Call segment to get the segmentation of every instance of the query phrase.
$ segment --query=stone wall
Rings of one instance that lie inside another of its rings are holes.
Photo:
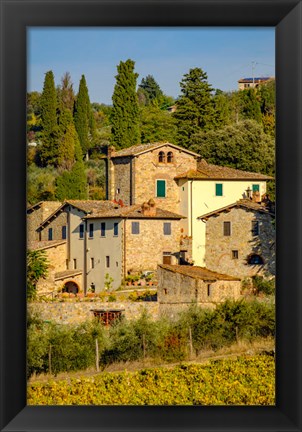
[[[225,301],[229,299],[237,300],[240,296],[241,286],[241,280],[215,280],[211,281],[193,277],[168,270],[158,267],[158,283],[157,298],[161,306],[167,305],[161,309],[166,309],[170,305],[175,308],[177,305],[182,309],[187,305],[196,304],[203,307],[215,306],[217,304]]]
[[[235,276],[244,277],[250,277],[254,275],[275,275],[275,230],[272,221],[272,217],[268,214],[246,210],[242,208],[233,208],[227,213],[222,213],[217,216],[209,218],[206,223],[206,250],[205,257],[206,267],[211,270]],[[264,261],[264,265],[251,265],[247,263],[247,258],[252,254],[256,254],[261,256]],[[223,222],[231,221],[231,236],[223,236]],[[258,221],[260,231],[258,236],[252,236],[252,221]],[[238,259],[234,258],[232,251],[238,251]]]
[[[174,177],[190,169],[196,169],[197,164],[196,159],[192,155],[179,151],[176,149],[167,145],[153,151],[150,151],[136,157],[135,160],[135,183],[134,194],[135,204],[140,204],[152,198],[154,199],[158,207],[177,213],[179,213],[179,187]],[[160,198],[156,197],[156,180],[166,180],[166,198]],[[158,162],[158,155],[160,151],[164,152],[167,159],[167,154],[170,150],[173,154],[173,162],[171,163],[166,162],[162,163]]]
[[[49,265],[48,268],[48,274],[46,279],[39,279],[37,286],[37,290],[38,294],[46,293],[54,291],[54,285],[55,273],[67,270],[66,269],[67,249],[66,241],[59,244],[48,247],[43,248],[46,254],[47,260]]]
[[[40,203],[38,207],[33,209],[29,209],[27,212],[27,235],[28,241],[35,241],[39,240],[39,234],[36,230],[42,222],[54,212],[62,204],[57,201],[45,201]]]
[[[49,228],[53,228],[53,240],[61,240],[62,238],[62,227],[65,226],[67,231],[67,213],[63,211],[63,212],[59,213],[55,219],[47,225],[44,228],[41,232],[41,241],[48,240],[48,233]]]
[[[154,320],[158,318],[158,302],[141,302],[105,303],[93,301],[89,302],[76,302],[72,300],[69,302],[66,301],[62,302],[49,302],[41,303],[35,302],[27,304],[29,313],[39,313],[42,319],[46,321],[53,321],[62,324],[77,324],[93,318],[95,317],[91,311],[93,309],[125,309],[124,315],[128,319],[137,319],[145,309]]]
[[[124,157],[122,158],[115,158],[110,161],[113,165],[111,182],[110,191],[110,197],[109,199],[113,200],[113,199],[117,200],[117,201],[121,199],[125,205],[130,205],[131,201],[131,157]]]
[[[163,252],[170,252],[172,255],[172,260],[171,264],[177,264],[178,262],[180,238],[180,231],[179,220],[147,219],[130,220],[130,219],[125,222],[126,227],[126,231],[125,235],[126,239],[126,249],[124,252],[124,260],[126,268],[126,274],[128,272],[133,273],[148,270],[156,270],[158,263],[163,263]],[[140,234],[131,234],[131,226],[132,222],[139,222],[140,226]],[[165,221],[171,223],[171,235],[163,235],[163,225]]]

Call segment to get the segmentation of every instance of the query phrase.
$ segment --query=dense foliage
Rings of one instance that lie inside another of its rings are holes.
[[[36,251],[27,250],[27,300],[33,300],[36,296],[36,287],[38,282],[40,278],[45,278],[48,273],[48,264],[46,254],[44,250],[34,250]]]
[[[163,368],[143,369],[137,372],[105,373],[90,377],[75,378],[69,380],[55,381],[51,380],[45,383],[34,383],[28,385],[28,405],[35,405],[256,405],[275,405],[275,365],[274,358],[262,355],[241,357],[234,359],[212,361],[205,365],[192,365],[184,364],[168,369]]]
[[[275,81],[271,80],[255,89],[227,92],[213,89],[208,80],[206,72],[197,67],[189,70],[180,82],[180,94],[176,101],[165,94],[152,74],[147,74],[137,87],[138,74],[134,71],[135,61],[128,59],[117,66],[118,73],[112,98],[113,106],[109,106],[96,102],[90,103],[88,88],[84,74],[80,80],[78,94],[74,94],[70,73],[66,72],[63,76],[59,85],[55,88],[53,71],[46,72],[43,93],[32,92],[27,95],[27,139],[32,145],[28,149],[29,181],[29,202],[34,203],[40,200],[48,200],[65,196],[70,184],[75,178],[70,172],[76,162],[92,160],[99,161],[111,143],[118,149],[128,147],[134,144],[153,142],[171,142],[195,151],[211,163],[267,174],[274,176],[275,112]],[[98,169],[94,172],[84,163],[84,169],[88,186],[87,197],[96,199],[105,196],[103,184],[91,184],[91,179],[99,177],[98,172],[105,172],[100,161]],[[71,196],[75,196],[78,189],[80,198],[86,196],[81,186],[75,184]],[[274,199],[274,182],[268,186],[271,199]],[[74,169],[79,171],[79,164]]]
[[[164,362],[182,361],[197,356],[204,350],[216,350],[242,340],[251,341],[260,337],[275,337],[275,314],[273,305],[254,301],[227,301],[213,310],[203,309],[193,306],[174,320],[165,318],[155,321],[143,313],[139,319],[129,321],[123,320],[104,332],[100,324],[87,323],[82,326],[60,326],[35,320],[30,320],[28,326],[28,376],[34,373],[49,372],[51,367],[53,374],[61,371],[83,369],[94,365],[95,351],[95,344],[91,332],[99,331],[99,365],[103,368],[112,363],[140,360],[151,358]],[[83,361],[77,343],[82,344],[86,352]],[[49,359],[49,349],[50,345],[52,349],[51,363]]]

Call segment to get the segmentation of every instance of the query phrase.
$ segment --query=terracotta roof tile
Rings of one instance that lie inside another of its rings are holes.
[[[82,274],[82,270],[67,270],[63,271],[55,273],[54,278],[56,280],[64,279],[67,278],[77,276]]]
[[[197,157],[199,156],[197,153],[193,152],[181,147],[168,142],[158,142],[156,143],[151,143],[135,145],[128,148],[122,149],[117,151],[113,151],[111,155],[113,158],[117,157],[136,156],[142,153],[156,149],[167,145],[185,152]]]
[[[43,241],[29,241],[27,245],[27,248],[30,250],[40,250],[47,249],[53,247],[60,246],[58,245],[66,244],[66,240],[52,240],[50,241],[47,240]]]
[[[198,219],[206,219],[210,217],[226,211],[228,211],[235,207],[239,208],[239,207],[263,213],[268,214],[273,217],[276,216],[270,210],[270,208],[260,203],[254,202],[252,200],[246,199],[241,199],[236,202],[221,208],[215,210],[198,217]]]
[[[189,179],[206,180],[212,179],[221,180],[225,179],[230,180],[244,180],[248,179],[259,180],[270,180],[274,178],[263,174],[250,172],[227,167],[220,166],[207,163],[203,158],[202,160],[198,162],[198,170],[190,170],[186,172],[175,177],[175,179],[180,179],[185,178]]]
[[[218,273],[211,271],[204,267],[184,265],[169,265],[159,264],[158,267],[162,268],[171,272],[183,274],[183,275],[204,280],[230,280],[237,281],[241,280],[240,278]]]
[[[156,219],[180,219],[185,218],[184,216],[156,207],[156,214],[153,216],[144,215],[142,211],[142,205],[133,205],[131,206],[127,206],[116,209],[105,211],[95,212],[86,216],[87,219],[100,218],[128,218],[133,219],[142,218],[147,219],[145,218]]]

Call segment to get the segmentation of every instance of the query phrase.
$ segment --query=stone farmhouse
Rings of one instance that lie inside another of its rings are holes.
[[[196,265],[205,266],[205,227],[198,218],[201,215],[232,203],[239,199],[246,198],[250,192],[259,193],[259,197],[266,193],[266,182],[272,178],[263,174],[247,172],[235,169],[209,164],[197,154],[170,143],[155,143],[133,146],[127,149],[116,151],[111,146],[107,158],[107,198],[111,200],[120,200],[127,205],[145,201],[145,196],[152,197],[158,206],[186,217],[181,221],[182,237],[182,243],[181,254],[184,261],[192,262]]]
[[[160,313],[164,313],[173,316],[174,313],[184,309],[193,304],[205,307],[213,307],[218,303],[222,302],[228,299],[238,299],[240,296],[241,283],[240,278],[214,272],[202,267],[194,266],[172,265],[158,265],[158,287],[157,296],[160,307]]]
[[[106,280],[112,279],[111,283],[112,289],[117,289],[128,274],[146,270],[156,270],[158,262],[165,262],[169,263],[178,262],[179,256],[180,234],[180,221],[183,216],[158,208],[152,199],[142,205],[122,206],[112,201],[82,201],[70,200],[65,202],[45,220],[37,228],[41,242],[45,244],[55,242],[62,241],[66,243],[65,256],[60,255],[60,266],[63,262],[64,280],[62,279],[63,289],[74,292],[82,291],[87,292],[90,288],[96,292],[103,291]],[[81,274],[81,281],[75,280],[73,276]],[[52,265],[56,265],[51,257]]]
[[[256,275],[270,276],[275,274],[275,230],[273,222],[275,217],[274,211],[271,207],[269,202],[263,202],[259,203],[248,199],[242,199],[232,204],[203,215],[198,218],[206,225],[206,243],[205,264],[208,269],[241,277],[250,277]]]
[[[28,208],[28,238],[32,248],[46,250],[52,265],[47,285],[53,289],[59,287],[70,292],[102,291],[106,283],[113,289],[117,289],[127,275],[149,270],[154,272],[160,265],[159,276],[163,284],[159,290],[166,289],[166,281],[185,282],[189,291],[195,283],[200,302],[215,303],[219,289],[223,299],[225,293],[235,299],[237,295],[238,277],[269,271],[272,275],[274,270],[273,248],[272,213],[261,202],[261,197],[266,195],[266,182],[272,178],[265,175],[209,164],[197,154],[170,143],[154,143],[139,145],[117,151],[110,146],[106,159],[107,201],[83,200],[70,200],[63,202],[40,203]],[[232,228],[227,239],[221,230],[221,225],[228,221]],[[252,224],[260,230],[257,236],[252,234],[251,228]],[[188,299],[196,298],[195,291],[190,292]],[[206,282],[211,278],[216,281],[214,285]],[[233,289],[224,281],[232,281]],[[211,285],[210,295],[205,290]],[[164,291],[164,302],[169,299]],[[218,272],[215,279],[211,272]],[[178,299],[184,298],[180,292]]]

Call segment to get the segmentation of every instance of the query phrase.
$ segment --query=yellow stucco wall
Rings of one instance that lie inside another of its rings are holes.
[[[228,180],[189,180],[184,184],[179,182],[180,208],[188,209],[187,218],[182,223],[184,228],[184,232],[193,238],[192,243],[192,258],[195,265],[201,266],[205,266],[205,225],[198,217],[215,210],[233,203],[240,199],[246,197],[245,193],[249,186],[250,190],[254,184],[259,184],[260,195],[266,193],[266,181],[238,180],[234,181]],[[215,185],[218,183],[223,184],[223,196],[215,196]]]

